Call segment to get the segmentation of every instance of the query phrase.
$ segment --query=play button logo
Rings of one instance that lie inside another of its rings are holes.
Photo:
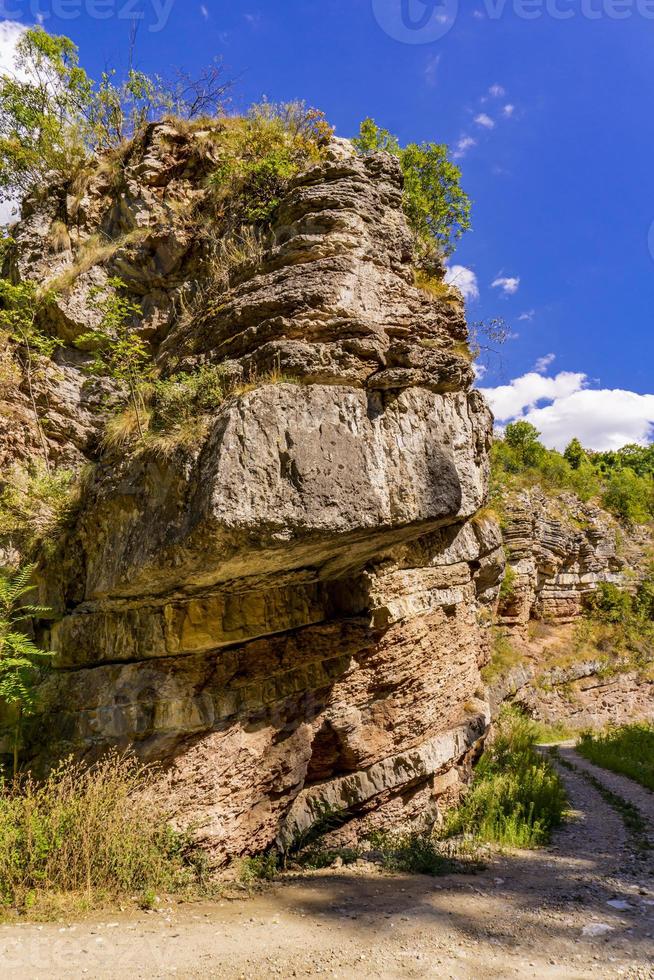
[[[458,0],[372,0],[373,12],[380,27],[392,38],[402,43],[411,44],[428,44],[438,40],[448,33],[454,25],[458,14]]]

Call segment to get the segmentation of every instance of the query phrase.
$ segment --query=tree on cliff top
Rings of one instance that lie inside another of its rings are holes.
[[[170,112],[188,119],[220,110],[231,83],[224,79],[220,64],[209,65],[196,80],[180,71],[173,82],[165,82],[157,76],[150,76],[130,68],[122,80],[112,71],[104,72],[99,81],[93,80],[79,64],[78,49],[68,37],[51,35],[38,26],[23,32],[16,49],[15,73],[0,74],[0,200],[23,196],[35,188],[49,175],[70,176],[89,154],[114,147],[133,136],[144,123]]]
[[[461,171],[448,157],[448,146],[434,142],[410,143],[405,147],[401,147],[397,138],[388,131],[377,126],[373,119],[369,118],[361,123],[359,136],[352,141],[360,153],[364,155],[380,151],[388,152],[399,158],[404,176],[404,208],[408,221],[420,240],[428,244],[436,244],[440,252],[446,256],[452,253],[457,242],[464,232],[470,229],[471,201],[461,186]]]

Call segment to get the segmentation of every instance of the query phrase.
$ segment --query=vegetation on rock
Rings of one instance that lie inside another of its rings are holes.
[[[160,775],[131,758],[112,753],[90,768],[67,758],[40,783],[29,777],[0,792],[0,904],[9,909],[36,914],[48,907],[74,902],[79,907],[91,908],[104,902],[139,898],[147,905],[160,892],[187,894],[198,887],[204,866],[185,836],[171,829],[172,814],[166,795],[161,792]]]
[[[431,142],[421,144],[411,143],[402,148],[397,138],[388,131],[378,126],[370,117],[361,123],[359,135],[352,141],[361,154],[383,151],[388,152],[399,158],[404,176],[404,207],[409,223],[419,239],[427,246],[436,246],[441,254],[446,256],[452,253],[457,242],[464,232],[470,229],[471,202],[460,183],[461,173],[458,167],[448,158],[448,146]]]
[[[548,492],[571,491],[583,501],[594,499],[620,519],[631,524],[646,523],[654,517],[654,447],[628,446],[618,452],[598,453],[583,449],[577,439],[573,440],[563,454],[546,448],[541,442],[538,430],[527,421],[517,421],[506,426],[503,437],[495,440],[492,453],[494,486],[496,501],[506,491],[539,485]]]
[[[27,566],[13,576],[0,572],[0,702],[10,709],[14,716],[13,775],[17,774],[21,721],[33,711],[35,703],[35,686],[39,673],[39,669],[52,655],[39,649],[28,635],[22,630],[21,625],[33,617],[48,613],[48,609],[26,603],[24,598],[35,588],[30,583],[35,566]]]

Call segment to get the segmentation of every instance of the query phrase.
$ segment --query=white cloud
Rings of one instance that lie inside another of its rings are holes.
[[[533,309],[521,313],[518,317],[518,321],[529,321],[533,320],[536,311]]]
[[[504,87],[498,84],[493,84],[489,89],[489,95],[495,98],[500,98],[506,94]]]
[[[539,358],[534,366],[534,371],[540,374],[545,374],[548,369],[556,359],[556,354],[550,353]]]
[[[492,283],[492,288],[500,288],[507,295],[513,295],[518,291],[520,283],[520,277],[510,277],[498,276]]]
[[[462,158],[472,148],[477,145],[477,141],[472,136],[463,136],[458,141],[453,152],[453,157],[456,159]]]
[[[479,291],[477,278],[475,273],[470,269],[461,265],[454,265],[447,268],[445,279],[447,283],[454,285],[460,290],[466,301],[475,300],[479,298]]]
[[[25,27],[14,21],[5,20],[0,22],[0,73],[15,73],[15,47]],[[10,201],[0,202],[0,225],[9,223],[17,217],[17,204]]]
[[[435,86],[437,79],[437,73],[441,58],[440,53],[429,57],[424,72],[424,76],[426,83],[430,86]]]
[[[244,19],[251,27],[256,29],[260,26],[262,18],[260,13],[256,12],[257,13],[248,13],[244,14]]]
[[[515,106],[512,104],[505,104],[502,110],[503,115],[507,118],[512,117],[515,111]]]
[[[14,21],[5,20],[0,22],[0,72],[4,73],[11,72],[15,69],[15,47],[20,37],[26,28]]]
[[[200,7],[200,11],[202,15],[205,20],[209,20],[209,11],[206,5],[202,4]]]
[[[484,128],[489,129],[493,129],[495,126],[494,120],[485,113],[481,113],[474,118],[475,123]]]
[[[595,389],[588,387],[588,377],[582,373],[560,372],[554,377],[548,378],[533,371],[505,385],[483,390],[499,421],[505,423],[519,418],[531,423],[540,431],[542,440],[547,447],[563,450],[575,435],[587,448],[597,450],[617,449],[629,443],[648,444],[654,436],[654,394],[642,394],[620,389]]]
[[[583,388],[586,381],[586,375],[579,373],[561,372],[551,379],[536,372],[532,371],[506,384],[493,389],[485,389],[484,392],[498,420],[504,422],[512,420],[535,408],[543,400],[553,402],[570,396]]]

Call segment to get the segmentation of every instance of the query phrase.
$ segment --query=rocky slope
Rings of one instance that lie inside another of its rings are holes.
[[[643,719],[654,720],[654,669],[654,651],[645,642],[638,656],[615,656],[608,637],[600,635],[582,618],[599,583],[610,583],[634,593],[652,561],[654,542],[648,527],[625,528],[610,513],[567,492],[554,496],[537,487],[506,495],[503,507],[503,536],[508,562],[508,572],[496,619],[511,647],[504,649],[504,665],[492,672],[491,699],[495,707],[508,699],[520,704],[529,714],[546,723],[578,729],[597,728]]]
[[[439,802],[455,795],[490,721],[479,671],[489,657],[488,628],[505,563],[498,527],[475,516],[486,500],[492,421],[460,348],[467,333],[461,297],[444,286],[436,296],[414,286],[412,243],[402,211],[400,166],[387,154],[358,158],[347,143],[334,140],[323,160],[296,178],[279,208],[269,241],[231,270],[225,293],[195,316],[187,314],[207,272],[197,220],[203,209],[213,150],[207,132],[152,125],[110,173],[104,163],[71,186],[27,203],[7,270],[17,280],[56,281],[46,326],[63,340],[52,361],[40,363],[36,388],[51,464],[96,463],[75,520],[41,565],[41,597],[54,611],[43,637],[56,654],[39,713],[26,730],[26,750],[36,765],[71,751],[88,759],[115,745],[166,765],[182,823],[191,823],[219,860],[291,842],[328,811],[337,811],[356,828],[399,824],[436,815]],[[104,382],[89,382],[79,338],[96,322],[89,296],[94,287],[109,293],[118,274],[144,309],[141,329],[163,376],[219,363],[235,385],[196,438],[161,453],[145,447],[102,453],[98,442],[115,392]],[[25,461],[43,451],[24,380],[4,396],[0,465]],[[66,236],[52,234],[55,220],[66,227]]]

